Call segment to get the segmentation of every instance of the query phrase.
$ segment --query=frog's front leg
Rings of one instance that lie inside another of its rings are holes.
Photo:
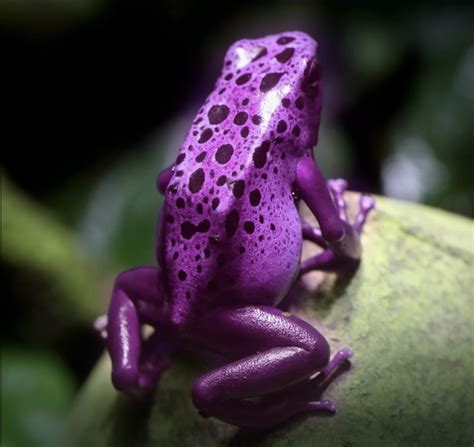
[[[300,398],[296,400],[291,390],[295,384],[304,384],[312,374],[320,370],[324,376],[330,374],[343,358],[350,358],[351,352],[346,349],[337,354],[334,361],[329,362],[329,346],[325,338],[313,327],[299,318],[272,307],[262,306],[250,306],[239,308],[217,310],[203,318],[196,331],[204,344],[209,348],[225,355],[233,361],[203,375],[194,382],[192,390],[193,402],[203,416],[213,417],[238,426],[269,426],[280,423],[295,414],[308,411],[323,410],[334,412],[335,408],[334,403],[327,401],[308,402]]]
[[[335,206],[325,180],[309,152],[298,162],[296,176],[296,184],[300,191],[301,196],[315,216],[319,223],[322,237],[328,248],[322,253],[303,262],[300,269],[300,275],[314,269],[329,271],[335,270],[348,265],[357,265],[361,255],[361,247],[359,235],[368,213],[374,206],[373,198],[363,196],[360,203],[360,210],[354,225],[350,225],[347,221],[343,196],[346,182],[338,180],[331,182],[329,186],[335,198],[336,204]],[[306,229],[303,225],[303,236]],[[324,247],[323,243],[318,244]]]
[[[346,202],[344,197],[344,193],[347,188],[347,182],[343,179],[330,179],[327,183],[335,202],[340,218],[346,222],[349,222],[346,211]],[[364,224],[369,213],[375,206],[375,200],[370,195],[362,194],[359,203],[359,210],[354,221],[353,226],[359,235],[361,234]]]
[[[120,390],[131,393],[153,389],[161,373],[168,364],[167,359],[161,352],[161,323],[164,319],[163,310],[165,294],[160,270],[154,267],[142,267],[123,272],[116,278],[107,315],[106,345],[112,359],[112,380],[115,387]],[[141,326],[146,323],[157,328],[155,332],[149,339],[142,343]]]

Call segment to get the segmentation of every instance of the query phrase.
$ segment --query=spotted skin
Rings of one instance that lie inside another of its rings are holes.
[[[105,341],[112,360],[112,380],[116,388],[130,394],[145,395],[155,390],[161,374],[169,363],[169,345],[214,351],[227,359],[227,363],[198,377],[192,386],[192,399],[200,414],[240,426],[271,426],[301,412],[316,411],[335,412],[334,403],[327,401],[305,401],[300,391],[313,384],[312,376],[319,371],[318,384],[328,383],[333,372],[353,354],[349,349],[340,350],[330,361],[329,345],[321,333],[298,317],[281,311],[276,307],[298,275],[314,269],[333,270],[345,265],[356,266],[361,254],[359,234],[374,200],[363,196],[360,211],[353,226],[347,221],[343,197],[344,181],[326,183],[313,158],[312,147],[316,144],[321,108],[321,74],[315,41],[302,32],[290,32],[258,39],[237,41],[227,52],[222,71],[213,91],[197,114],[173,165],[158,177],[158,188],[165,196],[157,231],[156,255],[160,267],[141,267],[121,273],[115,281],[106,322],[102,318],[96,325]],[[319,222],[319,229],[314,229],[300,220],[296,202],[304,200]],[[303,237],[325,248],[321,254],[300,264]],[[151,337],[142,339],[142,324],[152,325],[155,330]]]
[[[296,32],[285,34],[285,40],[271,36],[256,40],[241,40],[227,51],[221,76],[194,121],[177,156],[174,174],[166,191],[166,207],[164,251],[173,322],[178,325],[185,325],[203,311],[203,299],[209,306],[226,300],[230,303],[275,305],[282,299],[293,281],[298,269],[302,240],[299,218],[292,194],[297,162],[304,152],[315,144],[321,101],[318,88],[308,93],[307,73],[316,60],[317,45],[308,35]]]

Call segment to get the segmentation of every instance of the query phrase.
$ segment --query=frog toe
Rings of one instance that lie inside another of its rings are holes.
[[[359,211],[355,219],[354,223],[354,227],[359,234],[361,233],[367,218],[367,217],[371,210],[375,208],[376,202],[372,195],[366,194],[362,194],[359,201]]]
[[[345,179],[340,178],[338,179],[332,179],[328,180],[328,186],[330,190],[333,194],[342,194],[346,191],[348,183]]]
[[[332,179],[328,180],[327,184],[333,198],[334,203],[336,206],[339,216],[343,221],[347,221],[346,202],[344,198],[344,194],[346,190],[348,185],[346,179]]]
[[[336,413],[336,406],[332,401],[328,400],[322,400],[324,401],[319,401],[307,402],[306,405],[306,409],[312,411],[326,411],[332,414]]]
[[[369,212],[371,210],[375,207],[375,200],[372,195],[366,194],[362,194],[361,198],[360,199],[359,206],[361,211]]]

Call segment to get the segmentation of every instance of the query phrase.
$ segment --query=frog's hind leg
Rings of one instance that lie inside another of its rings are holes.
[[[112,379],[114,386],[118,389],[132,394],[152,390],[155,386],[159,377],[168,364],[161,340],[161,330],[164,325],[163,310],[165,299],[165,294],[160,269],[153,267],[142,267],[123,272],[116,278],[107,316],[106,335],[106,345],[112,359]],[[142,324],[148,324],[154,326],[156,331],[146,341],[142,340]]]
[[[193,384],[192,393],[193,402],[203,416],[216,418],[238,426],[269,426],[277,424],[298,413],[317,410],[335,411],[334,403],[327,401],[308,401],[303,398],[295,399],[290,389],[295,385],[306,382],[316,371],[325,371],[329,364],[329,346],[325,338],[313,327],[297,317],[274,308],[261,306],[248,307],[219,310],[204,318],[198,329],[199,336],[211,348],[232,358],[232,362],[211,371],[198,378]]]

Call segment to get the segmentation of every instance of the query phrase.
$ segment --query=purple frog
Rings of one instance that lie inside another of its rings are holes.
[[[318,410],[335,411],[331,401],[307,401],[291,392],[296,387],[309,382],[316,372],[324,379],[353,354],[349,349],[340,350],[330,361],[329,344],[321,333],[305,321],[277,307],[299,275],[314,270],[332,271],[348,264],[356,267],[361,255],[360,233],[366,217],[375,202],[368,196],[362,196],[359,213],[353,225],[347,222],[343,195],[346,185],[343,180],[325,181],[313,157],[312,147],[316,144],[322,100],[320,64],[317,59],[317,43],[303,32],[288,32],[253,40],[240,40],[231,46],[225,57],[222,73],[213,90],[196,116],[174,163],[159,176],[158,185],[165,198],[158,222],[156,256],[160,267],[140,267],[121,273],[116,279],[103,332],[112,361],[112,380],[115,388],[130,394],[152,393],[169,361],[167,352],[170,344],[193,350],[213,351],[224,359],[221,365],[197,378],[192,386],[192,400],[202,416],[216,418],[238,426],[270,426],[281,422],[297,413]],[[302,198],[318,220],[320,229],[313,228],[299,217],[297,205]],[[322,253],[300,263],[303,239],[311,240],[323,248]],[[141,328],[146,323],[156,330],[147,338],[143,337]]]

